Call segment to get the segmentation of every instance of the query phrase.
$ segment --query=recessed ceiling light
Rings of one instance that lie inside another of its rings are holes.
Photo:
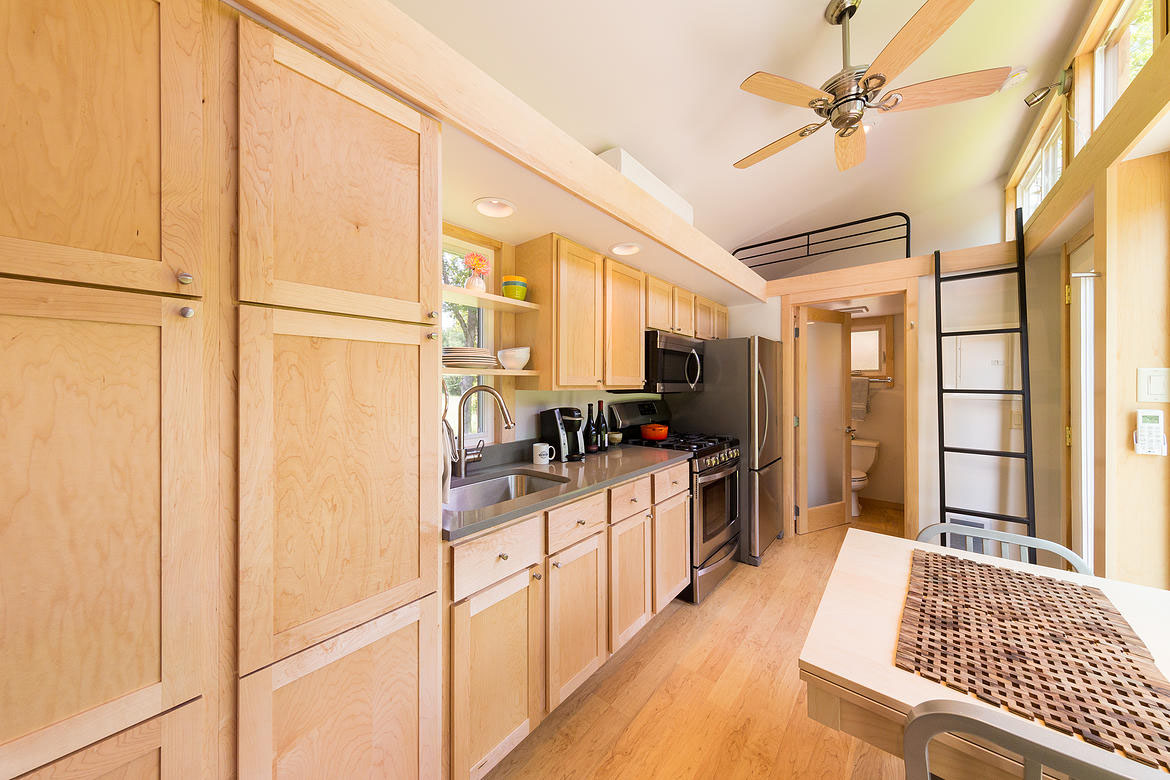
[[[473,204],[478,212],[485,216],[496,218],[507,218],[515,213],[515,205],[506,199],[490,197],[485,197],[474,200]]]
[[[1019,85],[1025,81],[1028,75],[1028,71],[1026,67],[1020,67],[1011,71],[1008,77],[1000,88],[1000,91],[1005,91]]]
[[[615,255],[622,256],[628,256],[636,254],[641,251],[639,244],[632,242],[618,243],[611,248],[611,252]]]

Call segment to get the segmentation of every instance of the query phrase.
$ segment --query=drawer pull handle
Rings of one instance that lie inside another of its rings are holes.
[[[636,497],[632,497],[630,500],[631,503],[638,503],[638,498]]]
[[[679,481],[677,480],[672,480],[671,485],[674,486],[675,486],[679,485]]]
[[[555,568],[561,568],[562,564],[558,561],[559,562],[553,562],[552,565]]]
[[[505,561],[509,559],[509,555],[506,553],[500,553],[499,556],[500,559]]]
[[[582,519],[580,519],[576,521],[577,525],[581,525],[582,526],[586,525],[587,521],[588,520]]]
[[[538,581],[542,579],[542,574],[539,572],[534,572],[533,574],[533,578]]]

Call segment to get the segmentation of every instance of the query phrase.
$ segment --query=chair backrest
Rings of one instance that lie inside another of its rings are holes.
[[[1055,770],[1078,780],[1166,780],[1166,773],[1094,746],[1006,712],[972,702],[941,699],[923,702],[910,711],[904,733],[903,750],[907,780],[929,780],[929,742],[937,735],[948,732],[969,735],[988,741],[1022,757],[1025,780],[1041,780],[1044,768]]]
[[[966,537],[966,550],[974,552],[973,537],[1001,542],[1001,553],[1003,553],[1002,543],[1017,545],[1019,552],[1019,561],[1027,562],[1026,550],[1032,549],[1048,551],[1068,561],[1077,572],[1092,575],[1092,569],[1085,560],[1075,553],[1062,545],[1043,539],[974,526],[962,525],[954,523],[937,523],[922,529],[917,536],[917,541],[926,542],[945,534]],[[999,557],[1008,558],[1005,553]]]

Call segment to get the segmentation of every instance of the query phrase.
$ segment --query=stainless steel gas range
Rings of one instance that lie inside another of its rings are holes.
[[[694,454],[691,460],[691,585],[681,596],[694,603],[700,603],[736,564],[741,524],[739,477],[740,442],[732,436],[682,433],[672,431],[667,439],[660,441],[643,440],[640,435],[640,426],[649,423],[670,424],[670,410],[662,400],[646,400],[611,404],[613,429],[622,431],[625,444],[690,451]]]

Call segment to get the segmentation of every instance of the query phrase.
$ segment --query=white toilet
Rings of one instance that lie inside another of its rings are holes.
[[[867,473],[874,463],[880,442],[875,440],[856,438],[852,441],[851,454],[852,461],[851,486],[852,498],[851,513],[854,518],[860,515],[860,508],[858,494],[868,483],[868,477]]]

